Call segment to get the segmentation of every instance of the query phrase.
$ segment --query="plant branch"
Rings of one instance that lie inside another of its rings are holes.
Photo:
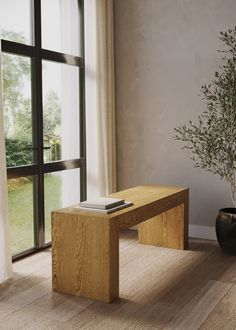
[[[236,25],[233,29],[229,29],[225,32],[220,32],[220,40],[224,42],[225,46],[222,52],[224,55],[222,62],[210,84],[206,84],[202,86],[201,91],[207,108],[198,118],[197,125],[189,121],[189,126],[185,125],[175,128],[175,139],[184,142],[184,148],[189,149],[192,153],[192,157],[195,167],[201,168],[218,175],[222,179],[230,183],[231,189],[231,198],[236,208],[236,180],[235,176],[236,166],[236,75]]]

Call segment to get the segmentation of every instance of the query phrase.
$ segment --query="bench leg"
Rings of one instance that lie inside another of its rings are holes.
[[[54,212],[52,218],[52,283],[54,291],[80,296],[109,303],[115,300],[119,297],[119,233],[117,225],[111,222],[106,219],[81,216],[58,213]]]
[[[139,243],[158,246],[169,248],[180,249],[182,250],[187,248],[188,240],[188,203],[186,202],[171,209],[142,223],[138,225],[138,229]]]

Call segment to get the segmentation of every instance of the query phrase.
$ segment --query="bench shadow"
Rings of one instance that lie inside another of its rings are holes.
[[[121,328],[123,322],[125,327],[129,325],[133,326],[138,325],[143,328],[155,325],[157,329],[163,327],[187,304],[191,301],[196,294],[211,280],[218,281],[224,280],[228,270],[235,265],[235,279],[233,274],[230,279],[232,282],[236,283],[236,257],[228,256],[222,254],[216,242],[196,239],[190,239],[189,244],[189,253],[194,252],[192,258],[185,259],[185,257],[176,264],[171,265],[162,273],[152,277],[147,286],[140,289],[139,285],[142,281],[147,282],[148,274],[144,272],[139,278],[139,282],[131,283],[132,288],[128,293],[120,287],[121,295],[120,300],[110,304],[103,303],[63,294],[55,293],[47,289],[48,285],[44,284],[48,295],[48,299],[53,302],[58,296],[66,298],[64,300],[73,302],[74,313],[71,317],[72,321],[79,320],[84,317],[89,325],[91,314],[97,325],[104,324],[103,329],[108,324],[114,325],[114,329]],[[11,298],[21,292],[32,288],[33,295],[33,287],[41,283],[44,286],[43,282],[50,279],[46,277],[34,275],[26,276],[22,276],[18,273],[14,273],[14,278],[0,285],[0,290],[1,302]],[[123,232],[120,239],[129,240],[136,239],[138,233],[134,232]],[[81,311],[81,303],[86,302],[89,304]],[[17,298],[15,303],[21,307],[21,301]],[[59,305],[54,307],[52,303],[52,310],[56,309]],[[154,267],[158,268],[158,262]],[[34,310],[37,312],[37,305]]]
[[[148,288],[139,291],[137,286],[137,293],[130,297],[126,296],[121,286],[121,300],[110,305],[97,302],[87,307],[88,310],[98,316],[102,323],[111,322],[117,323],[127,322],[133,326],[141,324],[143,328],[150,326],[155,322],[156,328],[166,325],[185,305],[189,303],[200,290],[204,290],[204,286],[211,281],[220,281],[224,282],[224,276],[232,265],[235,264],[235,277],[230,279],[236,283],[236,257],[232,256],[224,255],[219,248],[217,242],[208,240],[190,239],[189,246],[189,251],[197,253],[191,261],[188,260],[188,265],[177,271],[177,266],[172,266],[165,272],[167,276],[152,278],[152,282],[150,282]],[[141,276],[138,281],[142,281]],[[148,281],[144,277],[143,281]]]

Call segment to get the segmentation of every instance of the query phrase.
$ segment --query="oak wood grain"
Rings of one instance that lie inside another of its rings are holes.
[[[102,218],[89,218],[82,216],[59,213],[53,213],[52,218],[52,282],[54,291],[62,292],[108,302],[115,300],[119,294],[119,233],[118,228],[113,222],[109,222]]]
[[[108,221],[112,219],[119,224],[120,229],[125,229],[129,228],[168,210],[180,204],[184,203],[186,208],[185,216],[187,221],[188,211],[188,201],[189,189],[187,188],[146,185],[143,185],[125,190],[109,195],[111,197],[124,199],[133,202],[132,206],[110,214],[103,214],[94,212],[84,211],[73,206],[67,207],[57,211],[58,213],[75,214],[92,218],[96,215],[96,218],[106,218]]]
[[[165,218],[165,224],[161,227],[166,231],[161,233],[168,237],[164,246],[182,249],[187,247],[188,237],[186,236],[188,223],[188,189],[183,188],[156,186],[140,186],[110,195],[113,197],[120,197],[123,199],[132,201],[135,205],[109,215],[85,211],[71,207],[52,212],[52,276],[53,290],[59,292],[72,294],[106,302],[111,302],[119,298],[119,231],[157,215],[162,213],[162,217]],[[153,225],[146,225],[141,236],[140,241],[149,244],[153,243],[146,232],[153,231]],[[155,228],[160,224],[157,220]]]
[[[184,239],[185,231],[184,207],[184,203],[169,210],[138,225],[139,241],[140,243],[145,244],[153,245],[177,249],[185,249]]]

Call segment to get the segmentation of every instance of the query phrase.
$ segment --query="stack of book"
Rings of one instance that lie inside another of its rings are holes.
[[[93,200],[89,200],[81,202],[80,203],[76,208],[83,210],[102,213],[109,214],[127,207],[133,205],[133,203],[129,201],[126,201],[123,199],[101,197]]]

